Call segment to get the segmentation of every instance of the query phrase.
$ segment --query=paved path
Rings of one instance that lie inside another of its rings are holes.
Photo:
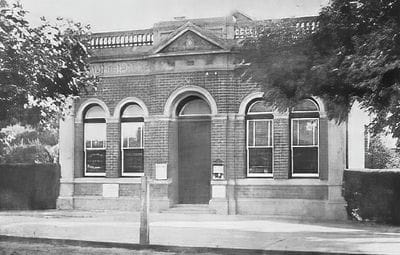
[[[400,254],[400,227],[393,227],[381,225],[363,224],[348,222],[308,222],[285,218],[276,218],[257,216],[190,215],[173,214],[150,214],[150,244],[163,245],[203,247],[214,247],[248,249],[328,252],[366,254]],[[27,237],[65,239],[104,242],[129,243],[138,243],[139,229],[139,213],[119,212],[56,211],[28,212],[15,211],[13,212],[0,212],[0,235]]]

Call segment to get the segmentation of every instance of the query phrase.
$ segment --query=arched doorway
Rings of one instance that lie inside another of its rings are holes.
[[[178,176],[178,181],[179,197],[178,202],[182,204],[208,204],[210,197],[211,161],[211,111],[210,107],[206,101],[200,97],[191,95],[185,98],[179,103],[176,109],[176,116],[178,116],[178,159],[179,157],[178,167],[179,171]]]

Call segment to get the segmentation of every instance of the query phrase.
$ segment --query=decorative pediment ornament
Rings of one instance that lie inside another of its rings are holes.
[[[186,47],[184,48],[189,49],[193,49],[194,47],[194,43],[193,39],[191,35],[188,35],[186,39],[185,45]]]
[[[222,39],[217,37],[212,33],[201,28],[189,22],[178,29],[167,37],[167,38],[154,48],[154,54],[165,53],[181,52],[196,51],[208,51],[229,50]]]

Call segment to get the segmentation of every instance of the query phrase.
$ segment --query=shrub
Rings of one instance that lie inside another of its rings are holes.
[[[53,159],[48,151],[44,145],[38,144],[31,144],[27,145],[15,146],[10,148],[8,153],[2,157],[5,164],[16,163],[39,164],[46,163],[53,163]]]
[[[379,136],[375,136],[371,138],[370,146],[366,152],[365,159],[365,168],[373,169],[377,169],[388,168],[388,167],[394,160],[396,155],[390,151],[390,149],[385,146]]]
[[[392,169],[387,169],[383,170],[344,170],[344,181],[343,185],[344,191],[344,197],[347,202],[347,212],[350,218],[361,221],[368,221],[368,220],[393,224],[400,225],[400,170]]]
[[[58,164],[15,164],[1,165],[0,163],[0,210],[22,210],[31,209],[35,210],[42,209],[52,209],[56,208],[56,202],[59,192],[59,186],[60,170]]]

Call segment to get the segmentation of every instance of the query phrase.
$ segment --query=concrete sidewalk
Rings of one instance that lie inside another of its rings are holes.
[[[155,245],[164,245],[198,247],[209,247],[264,250],[289,251],[303,251],[366,254],[400,254],[400,227],[369,224],[368,225],[349,222],[321,222],[303,221],[287,218],[279,218],[256,216],[192,215],[158,213],[150,215],[150,244]],[[92,212],[86,211],[55,211],[18,211],[0,212],[0,235],[7,236],[61,239],[118,243],[138,243],[139,231],[139,213],[131,212],[99,211]]]

